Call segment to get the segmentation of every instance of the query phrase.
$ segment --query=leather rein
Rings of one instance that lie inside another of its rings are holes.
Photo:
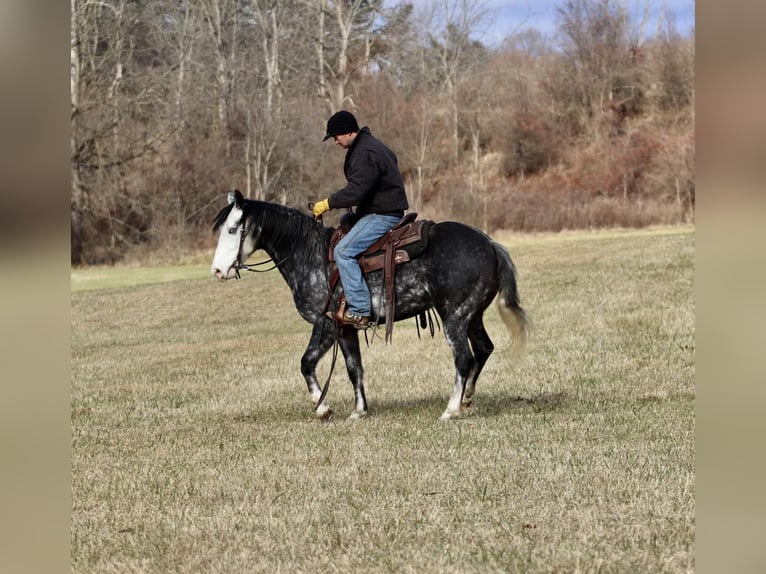
[[[242,263],[242,252],[245,240],[248,233],[248,228],[245,220],[242,225],[240,232],[239,246],[236,258],[233,265],[235,272],[235,279],[241,279],[240,270],[255,272],[268,272],[276,269],[294,254],[298,250],[298,245],[284,257],[276,262],[272,257],[267,260],[249,265]],[[332,358],[329,374],[314,409],[316,411],[324,400],[328,391],[331,378],[336,364],[338,352],[338,328],[333,320],[334,332],[335,333]],[[272,266],[266,269],[259,269],[256,267],[272,264]],[[313,204],[308,206],[312,208]],[[319,222],[322,219],[320,215]]]

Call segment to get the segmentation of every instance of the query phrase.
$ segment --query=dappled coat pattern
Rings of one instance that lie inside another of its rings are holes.
[[[438,222],[430,227],[427,249],[423,255],[397,268],[395,298],[395,321],[414,317],[430,309],[434,309],[441,319],[445,336],[453,355],[456,372],[452,393],[442,419],[457,417],[472,405],[476,381],[494,348],[483,324],[483,314],[497,294],[497,307],[512,336],[512,344],[524,347],[529,323],[518,296],[515,267],[506,249],[475,228],[456,222]],[[289,286],[298,312],[313,328],[311,338],[301,360],[301,369],[312,399],[317,402],[322,393],[314,371],[318,362],[337,338],[355,394],[355,409],[351,416],[356,419],[367,414],[359,336],[355,329],[344,329],[338,334],[333,323],[325,314],[330,274],[327,259],[328,246],[333,229],[297,210],[272,203],[244,199],[239,190],[229,193],[229,204],[221,210],[214,220],[213,231],[221,230],[211,272],[221,281],[237,277],[244,262],[256,249],[263,249],[278,265],[278,269]],[[386,320],[381,270],[366,275],[372,298],[372,318],[381,324]],[[325,402],[317,407],[317,415],[326,417],[332,412]],[[331,307],[337,305],[340,285],[332,298]]]

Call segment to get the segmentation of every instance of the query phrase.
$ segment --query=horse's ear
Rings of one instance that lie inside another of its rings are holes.
[[[244,198],[239,190],[235,188],[235,190],[228,192],[228,204],[234,203],[240,209],[244,201]]]

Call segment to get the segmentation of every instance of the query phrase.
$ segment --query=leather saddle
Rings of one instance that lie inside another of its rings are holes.
[[[433,222],[429,220],[417,220],[417,213],[413,212],[407,214],[389,231],[357,258],[360,266],[364,274],[383,269],[384,301],[386,322],[385,333],[385,341],[389,342],[393,331],[395,300],[395,272],[397,266],[408,262],[422,254],[427,248],[428,231]],[[331,264],[330,294],[334,291],[340,276],[335,263],[334,250],[338,242],[351,228],[355,222],[355,215],[350,213],[343,216],[340,226],[334,232],[329,243],[328,260]],[[342,301],[338,313],[339,318],[342,314],[345,301]],[[330,298],[328,295],[328,306]]]

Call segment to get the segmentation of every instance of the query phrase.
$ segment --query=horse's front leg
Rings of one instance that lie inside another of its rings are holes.
[[[350,328],[346,328],[341,336],[339,341],[346,365],[347,371],[352,384],[355,396],[355,408],[349,419],[359,419],[367,416],[367,403],[364,388],[364,376],[359,343],[359,336],[358,331]]]
[[[321,395],[321,389],[316,376],[316,367],[319,361],[333,344],[334,338],[333,328],[331,324],[322,317],[314,325],[309,343],[301,359],[301,372],[306,382],[311,401],[316,405]],[[326,400],[316,410],[318,417],[325,419],[331,417],[332,411]]]

